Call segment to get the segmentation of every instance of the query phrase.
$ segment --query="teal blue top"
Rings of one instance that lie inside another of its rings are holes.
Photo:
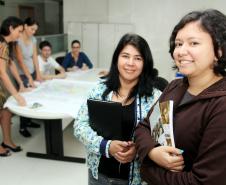
[[[88,112],[88,110],[86,102],[80,107],[80,109],[74,123],[74,134],[76,138],[77,138],[84,144],[87,151],[87,161],[88,167],[91,171],[94,178],[98,179],[98,168],[101,155],[100,150],[100,144],[101,142],[104,138],[101,136],[97,135],[97,134],[90,126]],[[148,98],[142,97],[141,97],[140,102],[138,97],[136,101],[137,103],[136,107],[137,111],[137,123],[142,119],[146,117],[148,112],[153,104],[156,102],[161,94],[161,91],[154,89],[153,92],[153,96],[147,97]],[[134,170],[132,170],[132,164],[131,162],[130,173],[130,178],[133,177],[131,185],[141,185],[141,180],[139,171],[140,165],[137,160],[135,160],[134,165]],[[88,98],[98,99],[101,100],[102,98],[101,96],[106,89],[106,85],[102,83],[99,83],[98,85],[91,90],[88,96]],[[106,98],[107,101],[111,101],[113,92],[110,92],[108,96]],[[141,104],[141,114],[143,115],[140,115],[139,104]]]

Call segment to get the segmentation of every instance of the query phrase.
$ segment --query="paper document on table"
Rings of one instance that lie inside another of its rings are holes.
[[[162,103],[157,102],[154,107],[149,119],[151,130],[152,137],[156,140],[155,141],[162,145],[167,146],[171,146],[175,147],[174,137],[173,130],[173,101],[169,100],[171,101],[160,102]]]
[[[30,109],[34,110],[38,112],[43,112],[56,113],[54,114],[61,113],[66,114],[72,117],[75,117],[82,103],[85,102],[88,95],[89,90],[95,85],[94,83],[84,82],[77,82],[61,80],[55,79],[57,80],[53,80],[46,82],[42,83],[39,87],[30,92],[22,93],[22,95],[25,99],[27,103],[26,109]],[[8,101],[10,102],[6,102],[5,107],[10,106],[9,103],[17,105],[16,101]],[[43,105],[41,106],[34,106],[36,105]]]
[[[54,80],[53,80],[49,83],[43,84],[40,88],[36,89],[32,92],[30,97],[37,97],[44,98],[46,99],[51,98],[51,100],[62,101],[73,101],[74,96],[79,97],[84,97],[88,94],[86,93],[92,84],[83,82],[82,83],[70,81]]]
[[[66,79],[69,80],[85,81],[94,82],[98,82],[100,80],[100,76],[99,73],[105,69],[96,68],[92,68],[94,69],[84,70],[86,71],[81,70],[73,72],[67,72],[67,76]]]

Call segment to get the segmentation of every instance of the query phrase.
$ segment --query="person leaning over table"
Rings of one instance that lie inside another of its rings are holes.
[[[51,56],[52,46],[49,41],[42,41],[41,43],[40,41],[39,47],[40,51],[40,55],[38,55],[38,59],[39,67],[42,79],[46,80],[57,79],[61,79],[66,78],[66,74],[64,68],[59,65]],[[57,74],[54,72],[56,71],[60,72]]]
[[[174,28],[170,38],[170,51],[179,72],[186,76],[182,79],[178,79],[171,82],[166,88],[160,98],[159,102],[173,100],[174,104],[174,110],[173,127],[175,143],[176,147],[184,151],[182,156],[175,153],[178,149],[172,147],[160,146],[154,142],[151,136],[150,129],[149,119],[152,115],[150,111],[145,121],[141,121],[135,132],[136,145],[140,160],[142,163],[141,174],[143,179],[152,185],[225,185],[226,181],[226,123],[225,119],[226,111],[226,23],[226,16],[217,10],[210,9],[208,10],[191,12],[184,16]],[[171,170],[161,167],[166,166],[171,167]]]
[[[8,75],[7,71],[8,67],[19,85],[19,92],[27,91],[26,90],[20,77],[16,67],[12,58],[12,42],[16,41],[19,37],[23,30],[23,21],[16,17],[7,17],[2,23],[0,29],[0,122],[2,130],[3,141],[0,147],[0,156],[2,157],[11,155],[10,151],[14,152],[18,152],[22,150],[20,146],[15,145],[11,138],[11,122],[12,114],[7,108],[3,108],[3,106],[10,94],[12,95],[20,106],[25,106],[26,104],[25,100],[19,93],[15,88]]]
[[[147,115],[147,111],[160,96],[161,92],[153,86],[157,77],[157,70],[153,68],[153,61],[151,52],[147,42],[140,35],[128,33],[124,35],[119,42],[114,52],[110,69],[108,75],[93,89],[91,91],[88,98],[118,102],[122,103],[123,107],[123,131],[124,141],[116,140],[107,140],[93,130],[90,125],[87,107],[86,103],[83,104],[80,109],[74,124],[74,135],[85,145],[88,155],[87,160],[89,171],[89,185],[112,185],[116,183],[126,185],[130,184],[135,185],[140,185],[141,181],[139,173],[139,165],[136,159],[136,152],[132,136],[134,128],[139,120],[141,120]]]
[[[34,80],[41,82],[43,79],[41,78],[41,74],[39,69],[37,53],[37,47],[36,45],[37,41],[34,35],[36,32],[38,28],[38,22],[32,18],[30,17],[29,17],[25,19],[24,24],[24,29],[22,33],[22,34],[18,40],[18,44],[16,46],[15,59],[16,57],[19,72],[22,79],[25,87],[35,87]],[[39,128],[40,126],[39,124],[32,122],[30,118],[21,117],[20,120],[20,128],[19,132],[22,136],[27,137],[31,137],[31,134],[27,128],[28,127],[35,128]]]
[[[34,80],[39,81],[41,82],[42,80],[39,68],[37,54],[37,47],[36,45],[37,41],[34,35],[37,31],[39,25],[37,21],[30,17],[29,17],[24,20],[24,29],[22,33],[22,34],[18,40],[18,44],[16,46],[16,53],[15,51],[16,58],[18,65],[18,69],[20,73],[20,75],[24,83],[25,87],[35,87]]]
[[[65,71],[77,71],[75,70],[80,69],[85,70],[93,68],[93,65],[88,57],[85,53],[80,51],[81,46],[80,41],[76,40],[73,40],[71,44],[71,52],[67,53],[62,64],[63,68],[64,66]]]

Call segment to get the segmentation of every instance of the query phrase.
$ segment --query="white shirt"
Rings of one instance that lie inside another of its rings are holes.
[[[38,59],[39,66],[40,72],[44,75],[54,75],[55,73],[55,69],[59,69],[60,67],[60,65],[51,57],[48,58],[47,61],[44,61],[42,57],[39,54]]]

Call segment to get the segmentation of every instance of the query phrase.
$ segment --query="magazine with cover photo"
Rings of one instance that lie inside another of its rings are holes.
[[[152,137],[156,140],[155,141],[162,145],[167,146],[171,146],[175,147],[174,137],[173,130],[173,101],[171,100],[163,102],[160,102],[162,103],[157,102],[154,107],[149,119],[150,123]]]

